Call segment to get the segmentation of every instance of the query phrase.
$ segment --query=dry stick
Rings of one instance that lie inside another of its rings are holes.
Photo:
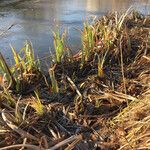
[[[126,90],[126,85],[125,80],[124,71],[123,58],[122,46],[121,43],[122,45],[122,40],[123,36],[121,34],[120,43],[120,50],[121,64],[121,68],[123,80],[124,89],[125,95],[127,93]]]
[[[55,150],[73,141],[78,139],[82,139],[82,135],[81,134],[79,135],[74,135],[68,138],[63,141],[48,149],[49,150]]]
[[[76,91],[80,98],[82,98],[82,95],[75,84],[74,83],[69,76],[66,76],[68,81],[69,81]]]
[[[7,147],[0,148],[0,150],[6,150],[16,148],[23,147],[23,146],[30,149],[31,150],[45,150],[45,149],[40,147],[40,149],[38,146],[27,144],[16,144],[18,145],[5,146]]]
[[[1,130],[0,128],[0,134],[11,132],[10,130]]]
[[[27,138],[38,141],[38,138],[37,138],[29,133],[19,128],[6,118],[4,111],[4,108],[1,113],[2,113],[2,117],[3,119],[10,128],[22,136],[22,137]]]
[[[136,101],[138,100],[134,97],[123,93],[117,92],[113,93],[105,93],[106,99],[108,97],[109,98],[113,98],[121,102],[123,102],[128,99],[129,100]]]
[[[150,57],[146,56],[143,56],[143,58],[144,58],[149,61],[150,61]]]

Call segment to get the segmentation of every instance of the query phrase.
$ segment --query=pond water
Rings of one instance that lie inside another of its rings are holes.
[[[0,50],[5,56],[11,60],[12,56],[10,49],[10,44],[14,46],[18,51],[24,44],[25,40],[30,40],[32,43],[36,53],[41,57],[49,54],[50,48],[53,52],[52,31],[56,29],[56,24],[63,28],[68,28],[68,34],[67,43],[71,49],[76,50],[80,48],[80,34],[78,29],[82,29],[82,22],[88,17],[96,15],[101,16],[105,14],[109,11],[123,11],[127,10],[132,5],[136,10],[140,11],[144,14],[150,13],[150,0],[0,0]]]

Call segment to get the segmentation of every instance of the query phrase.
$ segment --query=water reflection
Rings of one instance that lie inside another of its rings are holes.
[[[150,6],[147,5],[150,5],[150,0],[124,0],[126,1],[122,0],[94,0],[94,2],[90,0],[87,0],[87,5],[86,3],[87,7],[86,6],[87,10],[88,11],[93,12],[93,11],[97,12],[98,11],[104,12],[117,11],[124,11],[128,9],[128,8],[132,6],[136,9],[142,11],[144,13],[148,13],[149,9],[150,11]],[[139,9],[142,8],[146,8],[146,10],[144,9]]]
[[[41,56],[48,52],[50,47],[52,47],[51,42],[52,44],[52,35],[51,30],[55,30],[56,24],[60,24],[62,28],[67,27],[69,28],[69,37],[68,41],[72,44],[70,46],[77,50],[80,46],[80,33],[75,28],[82,28],[82,22],[87,16],[92,15],[103,15],[109,11],[123,11],[129,8],[131,5],[138,10],[139,10],[146,14],[150,11],[150,0],[81,0],[23,0],[19,0],[9,4],[8,1],[6,7],[1,7],[0,12],[0,22],[1,20],[0,28],[0,32],[3,30],[7,30],[3,36],[0,36],[0,49],[6,56],[10,58],[11,56],[9,45],[10,42],[13,45],[18,49],[21,48],[25,40],[31,40],[37,53]],[[15,24],[8,32],[7,29],[11,24]],[[4,1],[0,1],[0,6],[4,6]]]

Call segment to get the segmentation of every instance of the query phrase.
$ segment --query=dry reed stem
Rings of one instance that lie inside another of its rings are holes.
[[[150,62],[150,57],[146,56],[143,56],[143,58],[144,58]]]
[[[68,75],[67,78],[67,79],[71,84],[76,91],[80,98],[82,98],[82,95],[77,87]]]
[[[8,146],[1,148],[0,149],[1,150],[6,150],[10,149],[17,148],[25,147],[30,149],[31,150],[47,150],[45,149],[44,148],[33,145],[29,144],[17,144],[15,145]]]
[[[29,133],[21,129],[15,125],[10,121],[6,118],[5,112],[4,108],[1,113],[2,115],[2,117],[5,122],[8,126],[9,127],[14,131],[21,135],[23,138],[27,138],[38,141],[38,138],[37,138]]]
[[[82,139],[82,135],[81,134],[79,135],[74,135],[68,138],[61,142],[50,148],[47,150],[55,150],[66,145],[67,144],[68,144],[73,141],[79,139],[77,140],[81,140]]]

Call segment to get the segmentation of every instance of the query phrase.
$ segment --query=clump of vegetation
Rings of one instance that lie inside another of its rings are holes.
[[[84,24],[84,28],[82,32],[82,50],[72,57],[70,61],[64,61],[66,47],[64,41],[65,36],[58,33],[54,33],[54,37],[56,61],[51,63],[50,69],[48,69],[47,74],[42,75],[41,70],[34,57],[34,54],[29,43],[20,51],[24,54],[23,56],[12,48],[14,56],[15,64],[12,68],[8,66],[0,52],[0,66],[2,74],[0,81],[1,86],[0,93],[0,149],[39,149],[43,150],[48,149],[64,149],[68,150],[73,149],[99,149],[103,150],[110,149],[115,150],[117,149],[122,150],[135,149],[144,150],[150,148],[149,140],[150,120],[150,28],[150,16],[144,16],[136,12],[129,13],[129,9],[125,14],[112,13],[95,20],[95,23],[91,25],[87,22]],[[22,91],[27,91],[29,95],[21,95]]]
[[[44,108],[40,100],[39,96],[38,91],[33,92],[35,93],[36,97],[36,100],[34,97],[33,100],[31,102],[31,106],[35,109],[38,115],[43,115],[44,111]]]
[[[54,45],[56,60],[55,58],[56,62],[60,63],[58,62],[62,62],[61,61],[63,58],[65,54],[65,42],[66,32],[63,32],[61,36],[60,33],[60,31],[58,30],[55,32],[53,32],[54,40]]]
[[[0,67],[2,71],[3,75],[4,79],[5,78],[8,85],[6,88],[8,89],[12,89],[15,92],[24,94],[25,93],[32,88],[33,84],[38,80],[41,75],[39,65],[37,60],[35,60],[34,53],[33,49],[30,43],[26,43],[25,45],[20,52],[21,53],[17,53],[15,49],[11,46],[11,48],[13,55],[15,64],[11,67],[9,67],[2,55],[0,52]]]
[[[91,54],[94,49],[94,45],[95,41],[94,38],[95,34],[94,27],[88,23],[88,22],[87,20],[84,24],[84,28],[82,32],[81,31],[82,46],[82,65],[89,60]]]

